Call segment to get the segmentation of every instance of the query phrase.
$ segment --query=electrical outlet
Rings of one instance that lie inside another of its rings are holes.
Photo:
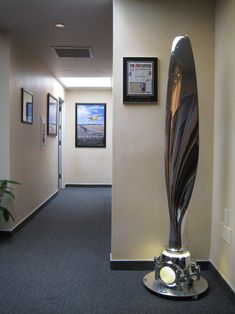
[[[225,223],[221,223],[221,236],[224,241],[228,244],[231,245],[231,240],[232,236],[231,238],[232,229],[224,224]]]
[[[225,208],[224,209],[224,225],[229,226],[229,215],[230,213],[229,209]]]

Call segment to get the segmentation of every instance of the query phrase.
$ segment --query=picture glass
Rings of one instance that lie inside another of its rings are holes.
[[[47,131],[48,135],[57,135],[57,99],[52,96],[49,93],[48,95],[48,112]]]
[[[76,130],[75,147],[106,147],[106,104],[76,104]]]
[[[141,62],[129,61],[127,62],[128,70],[128,79],[127,94],[130,95],[153,95],[153,62]]]
[[[33,122],[33,94],[30,93],[23,89],[22,90],[22,122],[25,123],[32,124]]]

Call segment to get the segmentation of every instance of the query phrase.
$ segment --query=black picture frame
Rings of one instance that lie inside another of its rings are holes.
[[[47,99],[47,135],[56,136],[57,136],[57,118],[58,104],[58,100],[53,96],[49,93],[48,92]]]
[[[158,57],[123,57],[123,104],[134,103],[157,103],[158,97],[157,88],[158,80],[157,82],[158,62]]]
[[[75,106],[75,147],[100,148],[106,148],[106,103],[76,103]]]
[[[24,123],[29,124],[33,124],[33,95],[32,93],[27,91],[23,88],[21,90],[22,99],[21,106],[21,122]]]

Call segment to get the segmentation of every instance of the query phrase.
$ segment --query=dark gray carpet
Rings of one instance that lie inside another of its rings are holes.
[[[110,270],[109,258],[110,246],[111,188],[68,188],[59,192],[58,196],[53,200],[12,238],[0,238],[0,313],[69,313],[128,313],[132,314],[149,313],[175,313],[197,313],[230,314],[235,313],[235,303],[234,296],[221,280],[213,271],[204,271],[203,276],[209,280],[210,290],[208,294],[196,301],[181,301],[165,299],[152,294],[142,286],[142,279],[146,271],[124,271]]]

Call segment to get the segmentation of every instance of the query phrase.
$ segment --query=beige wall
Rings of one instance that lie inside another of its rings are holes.
[[[65,165],[64,178],[65,184],[112,184],[112,90],[107,90],[97,89],[93,90],[89,89],[83,90],[68,90],[66,93],[65,116]],[[75,103],[106,103],[106,108],[107,112],[106,115],[107,122],[106,127],[106,148],[79,148],[75,147]]]
[[[9,101],[9,84],[10,62],[10,53],[9,55],[10,48],[9,41],[9,37],[7,33],[0,33],[0,92],[0,96],[1,94],[0,101],[0,145],[1,149],[0,158],[0,179],[7,178],[9,177],[10,161],[9,163],[10,157],[9,159],[10,153],[10,147],[9,143],[10,133],[9,118],[10,114]]]
[[[234,57],[235,45],[234,37],[235,21],[235,2],[231,0],[225,1],[217,1],[215,27],[215,110],[214,131],[214,163],[213,198],[212,232],[211,243],[211,259],[214,264],[235,291],[235,192],[235,147],[234,143],[235,125],[235,61]],[[221,222],[224,222],[224,207],[230,210],[228,227],[232,228],[232,237],[230,246],[221,238]]]
[[[114,109],[113,132],[113,193],[112,216],[112,259],[135,259],[152,260],[155,255],[159,255],[164,246],[168,241],[168,232],[169,223],[164,171],[164,132],[166,87],[171,46],[174,37],[180,34],[188,34],[191,40],[195,58],[198,80],[200,115],[200,156],[197,177],[193,194],[189,207],[185,232],[185,241],[195,258],[202,260],[209,258],[210,246],[211,213],[212,193],[213,119],[214,73],[214,12],[213,1],[173,1],[169,0],[153,1],[114,0],[114,32],[113,81]],[[157,56],[159,60],[158,82],[159,100],[157,105],[122,105],[122,60],[123,56]]]
[[[44,67],[37,63],[35,59],[29,55],[24,47],[19,46],[15,40],[11,37],[10,46],[10,107],[10,131],[10,178],[21,182],[21,186],[16,188],[16,200],[13,205],[13,214],[15,219],[15,223],[5,224],[1,227],[1,230],[9,230],[19,223],[54,193],[57,191],[58,187],[58,146],[57,137],[46,137],[46,150],[40,150],[40,116],[47,116],[47,93],[50,93],[56,97],[60,97],[64,98],[63,88]],[[33,113],[33,125],[30,125],[21,123],[21,89],[22,87],[28,91],[32,92],[34,96]]]

